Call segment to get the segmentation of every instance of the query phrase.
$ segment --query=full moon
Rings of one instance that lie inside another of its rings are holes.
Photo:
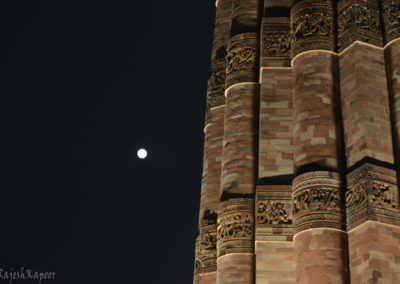
[[[142,148],[143,149],[139,149],[137,152],[137,156],[141,159],[143,159],[147,157],[147,152],[146,150]]]

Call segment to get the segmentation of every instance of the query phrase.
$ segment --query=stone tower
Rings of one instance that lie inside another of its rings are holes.
[[[203,174],[199,220],[199,235],[196,241],[194,283],[206,284],[331,283],[400,283],[400,211],[399,207],[400,115],[400,0],[218,0],[216,4],[216,19],[210,78],[208,83]]]

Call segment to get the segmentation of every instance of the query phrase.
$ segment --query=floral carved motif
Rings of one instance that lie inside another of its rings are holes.
[[[221,219],[218,225],[218,238],[222,240],[227,239],[234,238],[247,237],[251,237],[253,234],[253,222],[251,214],[247,214],[235,213],[237,214],[230,215],[223,219]]]
[[[261,201],[258,203],[257,218],[257,224],[270,224],[274,225],[281,224],[291,224],[292,222],[290,214],[290,203],[269,201]]]
[[[390,185],[384,183],[372,182],[371,185],[371,194],[369,198],[373,205],[386,208],[389,209],[394,209],[398,208],[398,203],[396,195],[391,189]]]
[[[310,188],[312,189],[307,189],[299,193],[294,196],[294,214],[299,214],[306,211],[331,210],[338,207],[340,199],[339,195],[338,190],[334,189],[324,188]]]
[[[320,36],[328,36],[332,31],[332,24],[331,17],[325,13],[317,12],[310,13],[306,13],[298,16],[294,18],[293,23],[293,33],[295,42],[302,39],[315,35]]]
[[[387,28],[393,28],[400,27],[400,1],[398,0],[387,0],[383,2],[383,13],[385,22],[387,26]]]
[[[213,232],[208,231],[203,234],[201,242],[201,249],[204,250],[216,250],[216,241],[217,243],[216,233],[215,231]]]
[[[289,30],[285,31],[267,31],[264,33],[263,40],[263,51],[264,55],[283,55],[289,53],[291,47],[291,43]]]
[[[392,190],[390,185],[385,183],[372,181],[373,182],[363,181],[350,190],[346,194],[346,204],[347,208],[351,209],[359,205],[365,204],[367,200],[373,206],[388,209],[398,209],[398,204],[397,197],[396,193]]]
[[[367,197],[367,181],[366,183],[365,181],[360,183],[352,189],[346,192],[346,204],[347,208],[352,208],[362,204],[365,204]]]
[[[256,49],[252,47],[238,47],[229,51],[229,52],[226,59],[227,59],[227,68],[226,70],[227,74],[230,74],[237,71],[246,70],[252,69],[255,65],[256,59]]]
[[[338,32],[340,37],[346,30],[356,27],[374,32],[378,31],[379,27],[379,17],[378,10],[374,9],[369,9],[368,7],[358,4],[353,4],[348,7],[341,13],[338,19]]]

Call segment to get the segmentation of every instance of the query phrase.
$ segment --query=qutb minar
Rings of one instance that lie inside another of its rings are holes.
[[[204,284],[341,283],[400,283],[400,211],[399,207],[400,115],[400,0],[298,0],[218,0],[216,4],[216,21],[211,63],[211,75],[208,83],[203,173],[199,219],[199,235],[196,241],[194,283]]]

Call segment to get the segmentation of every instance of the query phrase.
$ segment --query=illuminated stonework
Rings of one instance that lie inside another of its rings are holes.
[[[207,98],[203,172],[199,221],[199,234],[195,243],[194,284],[331,283],[400,283],[400,205],[399,201],[400,143],[400,0],[218,0]]]

